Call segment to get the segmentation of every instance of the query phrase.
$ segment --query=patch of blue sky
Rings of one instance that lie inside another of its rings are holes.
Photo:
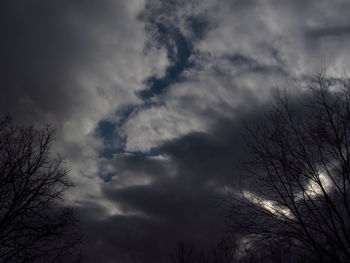
[[[181,33],[179,29],[171,27],[167,27],[163,24],[158,23],[154,26],[156,26],[159,36],[157,39],[160,45],[166,47],[167,51],[167,56],[171,63],[171,65],[166,69],[164,77],[160,78],[153,76],[149,77],[145,82],[146,86],[145,90],[140,91],[138,95],[144,100],[146,101],[155,96],[163,92],[167,88],[181,80],[180,77],[183,71],[191,67],[192,63],[189,61],[193,48],[192,43]]]
[[[112,158],[113,154],[124,152],[125,152],[125,148],[126,138],[122,137],[116,130],[117,124],[110,121],[105,120],[101,120],[98,124],[96,131],[96,135],[101,138],[103,139],[104,146],[102,150],[99,154],[99,157],[106,158]]]
[[[203,38],[209,27],[209,23],[204,16],[191,16],[186,19],[186,24],[188,28],[192,33],[193,37],[187,37],[175,26],[170,23],[161,23],[151,17],[148,19],[148,23],[156,33],[153,40],[155,45],[166,48],[168,57],[170,64],[166,70],[164,76],[159,78],[155,76],[151,76],[145,80],[145,89],[139,92],[138,95],[144,102],[140,105],[131,105],[120,108],[115,114],[118,118],[114,123],[110,121],[104,120],[100,121],[96,130],[96,134],[103,139],[104,147],[100,154],[100,157],[107,158],[112,158],[113,154],[122,153],[126,153],[125,146],[126,142],[126,138],[122,136],[118,133],[118,129],[133,115],[142,109],[157,106],[151,99],[163,92],[174,84],[185,80],[182,74],[185,70],[195,66],[195,65],[190,59],[194,49],[195,40]],[[161,154],[158,149],[152,149],[146,152],[128,152],[137,156],[156,156]]]

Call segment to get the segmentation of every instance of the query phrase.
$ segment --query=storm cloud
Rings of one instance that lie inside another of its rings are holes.
[[[236,0],[232,1],[196,0],[132,0],[128,1],[96,0],[65,0],[59,1],[23,0],[0,2],[0,26],[2,34],[0,44],[0,111],[2,115],[10,114],[17,123],[40,125],[50,122],[57,130],[54,150],[65,156],[71,177],[76,186],[66,197],[79,211],[85,236],[84,251],[85,262],[164,262],[180,240],[187,240],[207,248],[221,238],[225,231],[219,203],[224,187],[244,175],[237,168],[237,163],[246,157],[244,122],[257,123],[263,119],[268,108],[273,88],[284,87],[298,98],[303,96],[302,84],[326,65],[329,77],[338,78],[344,76],[349,65],[350,18],[347,14],[350,7],[349,1],[276,1]]]

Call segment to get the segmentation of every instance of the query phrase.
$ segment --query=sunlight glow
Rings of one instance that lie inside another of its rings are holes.
[[[244,191],[243,193],[244,197],[254,204],[264,209],[281,218],[282,219],[289,218],[287,219],[292,219],[295,217],[292,213],[289,208],[283,207],[280,206],[276,204],[276,202],[270,200],[264,199],[248,191]]]
[[[254,204],[260,207],[277,216],[282,219],[294,219],[295,217],[292,212],[289,208],[278,205],[275,201],[264,199],[253,193],[248,191],[244,191],[243,196],[248,200]],[[322,195],[322,187],[327,194],[331,189],[333,185],[331,178],[325,173],[320,173],[318,178],[314,180],[309,180],[304,190],[304,192],[300,192],[296,197],[296,201],[301,200],[306,196],[313,199],[317,197]]]
[[[329,176],[324,173],[320,173],[319,175],[319,179],[318,183],[317,180],[309,180],[309,182],[306,187],[305,192],[309,197],[314,198],[318,196],[322,195],[322,190],[321,185],[325,191],[328,192],[329,192],[333,184]],[[302,192],[300,198],[301,199],[302,197]]]

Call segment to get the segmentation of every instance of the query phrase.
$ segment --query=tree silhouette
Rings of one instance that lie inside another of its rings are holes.
[[[53,137],[53,131],[49,127],[42,129],[37,129],[30,127],[15,126],[8,117],[0,121],[0,262],[69,262],[74,258],[80,239],[78,228],[78,222],[71,208],[64,206],[63,192],[72,186],[67,177],[67,172],[63,166],[63,160],[59,156],[53,157],[50,153],[50,148]]]
[[[234,187],[230,189],[230,208],[227,212],[228,221],[235,230],[239,230],[252,249],[264,256],[271,256],[263,262],[272,262],[277,258],[271,253],[267,255],[266,247],[275,247],[275,251],[285,250],[292,256],[287,262],[350,262],[350,121],[350,86],[348,81],[326,79],[324,71],[311,81],[303,103],[293,103],[291,97],[284,92],[277,91],[273,101],[272,112],[264,123],[257,128],[249,128],[249,134],[248,145],[252,154],[251,160],[243,164],[244,169],[251,174],[253,179],[248,186]]]
[[[177,252],[176,254],[172,254],[170,255],[170,259],[172,263],[195,263],[195,259],[194,246],[193,244],[187,244],[186,242],[182,241],[178,243],[177,248]]]
[[[237,253],[238,251],[235,240],[229,237],[224,237],[212,247],[206,249],[195,247],[193,243],[187,243],[183,241],[178,244],[176,253],[170,255],[170,262],[173,263],[249,263],[256,262],[247,257],[241,260],[242,256]]]

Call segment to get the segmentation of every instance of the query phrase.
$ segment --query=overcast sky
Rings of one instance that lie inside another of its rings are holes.
[[[180,240],[186,240],[204,246],[212,244],[222,236],[224,228],[216,200],[225,186],[240,176],[235,163],[246,155],[242,135],[242,120],[253,123],[260,120],[268,108],[272,87],[286,87],[289,92],[302,96],[301,83],[326,66],[330,77],[343,77],[350,64],[350,1],[346,0],[219,0],[11,0],[0,1],[0,88],[0,114],[9,114],[19,123],[40,125],[46,123],[52,124],[57,131],[54,149],[65,156],[71,177],[77,186],[66,197],[78,208],[84,229],[86,262],[155,263],[164,262]]]

